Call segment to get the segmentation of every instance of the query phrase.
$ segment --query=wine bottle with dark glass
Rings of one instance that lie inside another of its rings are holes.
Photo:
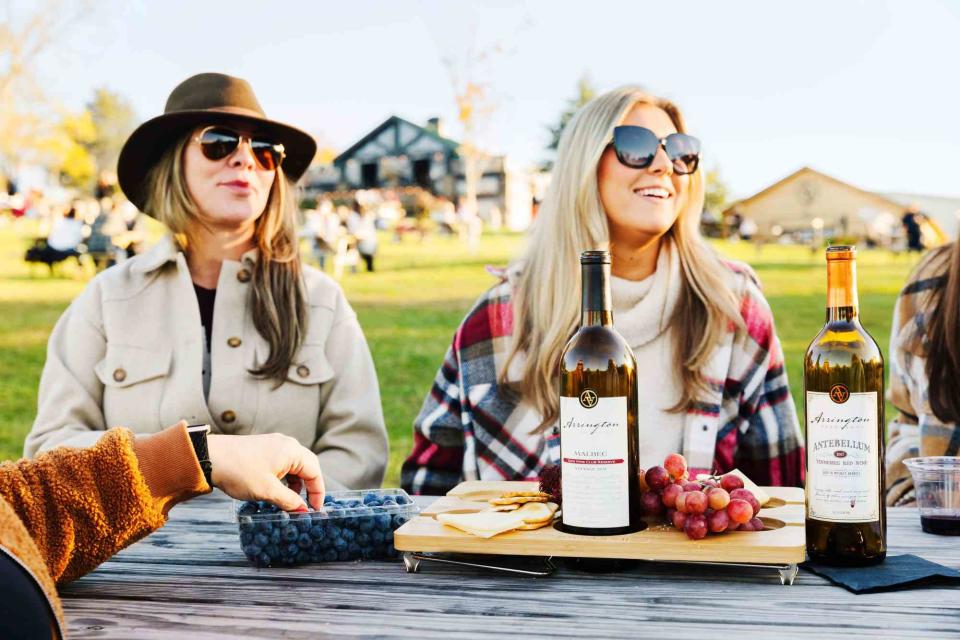
[[[585,535],[615,535],[639,530],[644,527],[640,505],[639,467],[638,394],[635,357],[627,342],[614,328],[610,287],[610,254],[606,251],[586,251],[581,255],[582,285],[582,311],[580,327],[565,347],[560,364],[560,403],[559,407],[561,478],[563,499],[561,528],[568,532]]]
[[[884,497],[884,365],[881,350],[860,323],[856,278],[856,249],[852,246],[833,246],[826,249],[827,285],[826,324],[807,349],[804,362],[806,469],[806,542],[808,554],[813,561],[842,566],[864,566],[882,562],[886,554],[886,515]]]

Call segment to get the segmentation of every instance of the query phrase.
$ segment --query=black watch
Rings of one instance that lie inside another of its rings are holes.
[[[199,424],[197,425],[188,425],[187,430],[198,461],[208,485],[213,489],[212,476],[212,464],[209,458],[207,440],[207,436],[211,430],[209,424]]]

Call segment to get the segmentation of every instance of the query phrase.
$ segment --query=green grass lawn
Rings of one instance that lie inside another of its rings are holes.
[[[377,273],[347,273],[341,282],[359,317],[375,358],[391,445],[391,457],[385,485],[397,486],[400,464],[411,444],[411,425],[460,319],[477,296],[495,281],[483,268],[488,264],[503,265],[522,248],[523,237],[514,233],[485,234],[478,253],[470,255],[456,239],[434,236],[421,243],[411,239],[395,245],[384,235],[377,261]],[[68,264],[52,278],[41,267],[30,268],[21,261],[28,239],[36,231],[31,225],[11,225],[5,218],[0,229],[0,459],[19,458],[24,437],[32,423],[36,404],[36,391],[45,356],[46,340],[60,313],[86,284],[93,271]],[[766,247],[760,253],[750,244],[717,242],[717,248],[727,256],[750,263],[759,275],[774,313],[785,352],[794,401],[801,399],[802,353],[823,322],[825,272],[822,253],[813,254],[803,247]],[[861,251],[859,258],[860,298],[864,323],[886,354],[893,303],[916,258],[896,257],[881,251]]]

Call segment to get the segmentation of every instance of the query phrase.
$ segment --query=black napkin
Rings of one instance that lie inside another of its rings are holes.
[[[826,578],[832,582],[854,593],[872,593],[899,590],[921,585],[939,584],[947,586],[960,584],[960,571],[932,562],[911,554],[890,556],[881,564],[867,567],[833,567],[810,561],[800,565],[805,569]]]

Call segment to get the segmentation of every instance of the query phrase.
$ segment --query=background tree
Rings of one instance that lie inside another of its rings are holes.
[[[722,177],[719,166],[715,166],[705,172],[705,198],[704,209],[719,217],[726,208],[729,203],[729,189]]]
[[[561,114],[556,125],[547,127],[550,133],[550,140],[547,146],[548,158],[542,163],[545,170],[552,169],[561,135],[564,129],[577,110],[597,95],[597,89],[587,74],[583,74],[578,81],[576,95],[567,101],[567,105]]]
[[[0,7],[0,171],[10,172],[21,159],[30,159],[33,153],[44,152],[45,141],[62,122],[48,95],[44,92],[36,80],[39,63],[62,37],[66,30],[84,17],[89,17],[89,2],[79,2],[67,8],[61,0],[43,0],[14,8],[13,3],[3,3]]]
[[[104,87],[95,90],[93,98],[87,103],[87,110],[95,130],[94,139],[86,146],[96,165],[97,171],[115,171],[118,157],[124,143],[137,124],[137,118],[131,103],[123,96]]]

